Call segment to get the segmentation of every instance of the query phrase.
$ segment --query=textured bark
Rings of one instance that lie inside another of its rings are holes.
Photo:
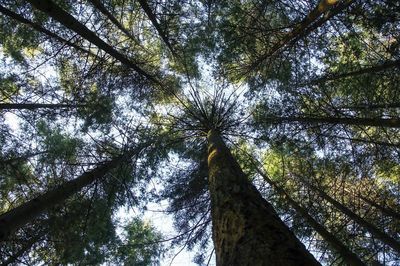
[[[213,238],[216,255],[216,261],[218,266],[273,265],[287,266],[294,265],[320,265],[304,246],[280,219],[271,205],[266,201],[248,179],[224,143],[219,133],[213,129],[208,134],[208,144],[209,187],[211,198],[211,209],[213,228]]]
[[[124,55],[98,37],[94,32],[89,29],[72,16],[50,0],[27,0],[32,6],[45,13],[54,19],[59,22],[67,28],[73,31],[90,42],[116,59],[126,66],[134,70],[139,74],[143,76],[152,81],[156,81],[153,76],[148,73],[134,63]]]
[[[362,126],[386,127],[396,128],[400,128],[400,119],[394,118],[387,119],[385,118],[358,118],[336,117],[268,117],[264,120],[273,123],[278,123],[293,122],[308,123],[317,124],[315,123],[338,124],[349,125]]]
[[[309,214],[307,210],[289,196],[283,188],[279,186],[274,182],[258,168],[256,168],[257,172],[274,188],[283,199],[287,201],[306,222],[328,243],[330,247],[336,251],[337,253],[347,265],[358,266],[363,266],[365,265],[356,254],[355,254],[343,244],[340,240],[336,238],[334,234],[330,233],[325,227],[318,222]]]
[[[48,104],[28,103],[0,103],[0,110],[9,110],[13,109],[24,110],[46,109],[53,109],[72,108],[83,107],[84,105],[63,104]]]
[[[400,253],[400,243],[396,240],[384,232],[352,211],[342,204],[331,197],[326,193],[322,190],[312,185],[307,182],[305,184],[318,193],[322,198],[326,200],[339,210],[350,218],[357,223],[362,226],[378,239],[390,247],[397,252]]]
[[[112,160],[102,164],[94,169],[84,173],[77,178],[66,182],[63,184],[7,212],[0,215],[0,241],[6,240],[8,236],[29,222],[36,217],[40,215],[53,206],[61,203],[71,196],[96,180],[102,178],[107,173],[122,163],[125,156],[120,156]]]
[[[62,43],[74,48],[79,51],[84,52],[82,53],[93,55],[91,56],[97,57],[96,55],[85,49],[75,44],[44,28],[39,24],[35,23],[12,11],[0,5],[0,12],[5,15],[21,23],[28,25],[34,29],[45,34],[46,35]]]

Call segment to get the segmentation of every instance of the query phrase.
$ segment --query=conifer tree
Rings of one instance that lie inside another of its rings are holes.
[[[2,264],[100,264],[142,265],[157,264],[166,252],[160,243],[172,242],[167,246],[197,249],[196,263],[207,264],[215,257],[217,265],[329,265],[398,264],[400,248],[399,221],[399,158],[400,96],[398,92],[400,45],[398,29],[400,24],[399,3],[389,0],[367,1],[350,0],[276,1],[180,1],[98,1],[44,0],[14,1],[4,0],[0,5],[0,255]],[[147,202],[156,200],[170,205],[164,211],[174,217],[177,236],[165,238],[149,223],[133,217],[122,228],[116,214],[129,208],[146,213]]]

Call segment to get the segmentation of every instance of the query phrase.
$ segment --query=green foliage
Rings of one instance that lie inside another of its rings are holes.
[[[60,128],[53,129],[43,120],[38,122],[37,126],[38,132],[39,137],[43,138],[43,147],[47,152],[47,157],[43,160],[52,160],[57,159],[64,160],[67,162],[72,163],[76,161],[76,153],[77,149],[82,143],[79,139],[68,135],[63,134]]]
[[[153,265],[159,265],[159,261],[163,256],[165,249],[161,241],[163,236],[158,232],[155,229],[149,222],[143,221],[138,218],[134,218],[124,226],[124,231],[125,235],[124,238],[118,246],[116,252],[116,258],[115,262],[121,265],[136,265],[140,266]]]
[[[83,130],[88,130],[89,127],[95,128],[109,123],[112,121],[113,101],[112,97],[108,96],[100,95],[94,91],[86,96],[85,102],[84,106],[78,109],[78,114],[83,118],[85,122],[83,126]]]
[[[40,36],[38,32],[32,30],[24,25],[15,24],[15,22],[5,16],[0,16],[0,24],[2,25],[0,29],[0,43],[2,47],[2,52],[7,56],[9,56],[19,63],[27,63],[26,60],[31,58],[40,51],[39,43],[38,37]]]
[[[29,186],[36,181],[35,180],[32,170],[33,170],[26,162],[18,160],[10,163],[0,163],[1,167],[0,174],[0,196],[1,194],[0,205],[2,206],[1,211],[6,211],[11,207],[10,200],[17,189],[22,186]],[[22,195],[19,196],[17,192],[18,198],[13,204],[21,203],[24,199]]]
[[[0,76],[0,85],[2,89],[0,91],[1,102],[9,102],[10,98],[13,96],[18,94],[19,90],[18,86],[14,82],[18,79],[14,76],[12,75],[10,76],[6,75],[4,76]]]
[[[115,229],[111,218],[111,214],[105,201],[99,200],[93,201],[89,200],[71,202],[68,207],[57,212],[50,216],[49,221],[49,235],[50,239],[54,239],[54,250],[55,254],[53,263],[59,263],[64,265],[70,263],[81,263],[93,265],[98,265],[104,262],[109,253],[108,246],[115,242],[117,238],[115,234]]]
[[[254,163],[250,160],[253,160],[253,157],[256,153],[257,146],[251,145],[244,140],[240,140],[240,142],[235,145],[232,149],[232,153],[235,158],[239,163],[240,167],[250,180],[251,180],[255,177],[256,173],[256,169],[254,167]]]
[[[31,240],[37,240],[20,257],[30,265],[42,264],[63,265],[69,264],[98,265],[109,263],[120,265],[151,265],[159,263],[167,247],[161,245],[162,236],[149,222],[134,218],[124,226],[120,236],[115,213],[125,207],[143,209],[149,200],[169,201],[168,212],[174,215],[176,228],[189,234],[177,237],[172,244],[184,244],[189,248],[198,248],[197,262],[205,264],[211,236],[210,197],[208,190],[208,179],[206,134],[211,128],[220,130],[232,151],[240,166],[272,203],[288,226],[328,264],[336,265],[343,262],[301,217],[270,187],[263,185],[251,159],[261,158],[261,168],[313,217],[368,264],[380,263],[399,264],[397,254],[323,199],[303,181],[312,183],[365,219],[398,240],[398,221],[362,200],[361,195],[399,212],[399,128],[361,125],[354,122],[364,119],[397,121],[400,117],[399,70],[399,2],[387,0],[347,2],[340,1],[303,28],[319,1],[264,1],[260,0],[208,1],[147,1],[172,50],[167,45],[138,1],[100,1],[129,34],[124,31],[88,1],[52,1],[77,19],[119,55],[114,55],[83,34],[82,29],[67,29],[68,25],[35,8],[26,1],[4,1],[1,5],[69,41],[64,43],[2,14],[0,18],[0,103],[69,104],[66,108],[2,109],[0,116],[0,196],[1,213],[5,212],[131,149],[143,145],[141,150],[61,204],[42,213],[14,234],[16,240],[7,247],[0,246],[0,257],[9,258]],[[315,120],[320,117],[349,119],[349,123],[327,123]],[[135,71],[135,67],[142,69],[153,78],[149,79]],[[310,120],[294,121],[292,117],[315,118]]]

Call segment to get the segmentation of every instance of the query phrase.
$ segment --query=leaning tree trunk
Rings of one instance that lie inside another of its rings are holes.
[[[355,118],[343,117],[332,117],[334,116],[326,117],[319,117],[303,116],[305,117],[297,116],[279,117],[275,116],[271,116],[264,119],[265,122],[272,123],[289,123],[294,122],[314,124],[336,124],[358,126],[364,126],[383,127],[396,128],[400,128],[400,119],[396,118],[359,118],[353,117]]]
[[[112,46],[107,43],[100,38],[96,33],[92,31],[70,14],[57,5],[57,3],[50,0],[27,0],[32,6],[48,15],[49,16],[77,34],[95,45],[100,49],[104,51],[119,61],[124,65],[134,70],[139,74],[147,78],[148,80],[155,81],[155,77],[148,73],[134,62],[121,53]]]
[[[356,266],[361,266],[365,265],[357,255],[355,254],[334,235],[330,232],[310,215],[307,210],[294,200],[290,196],[282,187],[278,185],[274,182],[257,167],[256,168],[257,172],[270,184],[281,197],[295,209],[296,213],[300,215],[328,244],[331,248],[335,250],[337,253],[347,265]]]
[[[216,261],[218,266],[253,265],[278,265],[283,266],[298,265],[320,265],[284,223],[280,219],[272,207],[261,195],[245,175],[216,130],[209,130],[208,135],[208,156],[209,178],[209,187],[211,198],[211,209],[213,228],[213,238],[216,255]]]
[[[355,0],[347,0],[343,1],[333,0],[320,0],[316,7],[308,13],[306,17],[300,22],[296,24],[294,28],[283,36],[284,37],[269,49],[258,59],[252,64],[253,67],[259,65],[268,58],[272,56],[284,47],[295,44],[298,40],[309,35],[309,34],[317,29],[323,25],[329,20],[341,12],[351,4]]]
[[[73,43],[50,31],[44,28],[39,24],[24,18],[24,17],[8,9],[1,5],[0,6],[0,13],[9,17],[21,23],[28,25],[32,28],[39,32],[43,33],[48,36],[60,42],[61,43],[74,48],[86,54],[89,54],[95,57],[98,57],[95,54],[74,43]]]
[[[389,207],[386,207],[379,204],[365,197],[360,194],[357,196],[372,206],[376,208],[382,212],[384,214],[388,216],[390,216],[399,220],[400,220],[400,213],[394,210]]]
[[[18,262],[20,257],[26,253],[31,249],[33,245],[40,241],[41,238],[40,235],[38,235],[24,242],[22,246],[18,251],[13,254],[9,255],[7,259],[1,260],[0,258],[0,266],[15,265],[17,265],[17,261]]]
[[[383,63],[376,65],[365,67],[358,70],[345,73],[333,73],[327,74],[314,80],[309,81],[308,83],[302,84],[302,86],[308,85],[312,85],[345,78],[349,77],[353,77],[365,74],[376,74],[382,71],[384,71],[391,68],[400,67],[400,60],[396,60],[392,61],[387,61]]]
[[[385,232],[381,230],[374,225],[358,215],[344,205],[334,199],[322,190],[317,187],[312,185],[304,180],[305,184],[320,195],[320,197],[324,199],[334,206],[335,208],[339,210],[344,214],[363,227],[378,239],[390,247],[395,251],[400,254],[400,242],[390,236]]]
[[[161,25],[159,24],[155,15],[152,11],[146,0],[138,0],[139,3],[141,7],[144,11],[154,27],[157,31],[160,37],[171,52],[175,55],[175,52],[171,44],[171,43],[161,27]]]
[[[36,217],[40,215],[50,208],[65,201],[68,198],[90,184],[99,179],[125,161],[125,158],[132,155],[133,151],[117,157],[112,160],[102,164],[96,168],[84,173],[77,178],[66,182],[59,186],[25,203],[7,212],[0,215],[0,241],[7,240],[8,236],[29,222]]]
[[[103,4],[101,0],[89,0],[95,8],[96,8],[103,14],[120,30],[133,41],[137,44],[140,45],[140,43],[134,35],[129,32],[129,30],[125,28],[111,12],[107,10],[107,9]]]
[[[0,110],[27,110],[48,109],[52,109],[54,110],[68,108],[74,108],[83,107],[86,105],[68,104],[50,104],[30,103],[0,103]]]

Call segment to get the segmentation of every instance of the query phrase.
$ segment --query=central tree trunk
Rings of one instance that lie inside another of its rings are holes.
[[[254,265],[274,265],[287,266],[294,265],[298,266],[303,265],[320,265],[304,246],[280,219],[273,208],[261,195],[245,175],[216,130],[209,130],[208,135],[208,145],[209,188],[211,199],[213,230],[213,238],[216,255],[217,266]]]

